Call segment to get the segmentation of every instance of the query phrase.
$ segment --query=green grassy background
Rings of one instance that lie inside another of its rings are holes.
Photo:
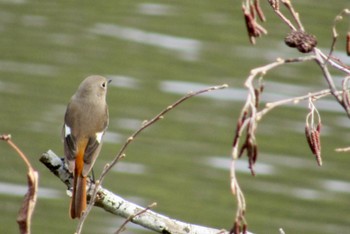
[[[40,188],[51,189],[57,194],[51,198],[44,195],[39,197],[33,220],[33,233],[74,233],[76,223],[68,218],[69,199],[65,194],[65,187],[37,161],[41,153],[50,149],[61,155],[63,150],[60,134],[66,104],[82,79],[91,74],[132,77],[137,84],[129,88],[113,86],[109,89],[110,123],[108,132],[118,134],[120,140],[106,142],[95,168],[97,174],[113,157],[123,142],[143,120],[151,118],[182,95],[174,93],[164,92],[161,88],[165,81],[194,82],[209,86],[227,83],[232,88],[241,89],[250,69],[270,62],[279,57],[299,56],[295,51],[284,46],[282,41],[288,30],[272,12],[264,0],[261,4],[269,20],[265,25],[270,34],[258,40],[254,47],[249,44],[244,25],[240,1],[187,1],[183,0],[163,1],[128,0],[112,1],[57,1],[1,0],[0,5],[0,133],[11,133],[14,140],[27,155],[40,174]],[[207,160],[213,157],[229,160],[231,142],[236,120],[243,102],[239,101],[214,99],[209,96],[192,98],[174,110],[161,121],[143,133],[130,147],[122,164],[106,178],[104,186],[124,197],[145,206],[155,201],[158,205],[155,211],[183,221],[219,228],[230,229],[235,212],[235,200],[230,194],[228,169],[213,167]],[[238,177],[247,199],[249,230],[255,233],[277,233],[280,226],[288,233],[350,233],[349,210],[350,181],[348,155],[335,153],[334,148],[349,145],[349,121],[343,112],[321,111],[324,128],[322,134],[324,167],[319,168],[309,150],[303,134],[307,103],[300,103],[300,108],[284,107],[275,110],[260,123],[258,133],[260,156],[257,166],[266,165],[273,170],[253,177],[245,172],[239,172]],[[317,36],[319,48],[328,48],[331,42],[331,25],[336,14],[349,5],[347,0],[330,1],[302,0],[294,2],[306,29]],[[317,65],[310,62],[276,69],[266,76],[266,94],[284,94],[287,90],[270,88],[269,81],[299,87],[298,93],[288,93],[289,97],[327,88]],[[198,53],[191,59],[183,57],[191,51],[178,51],[92,32],[98,24],[115,25],[144,32],[190,39],[200,43]],[[22,185],[26,184],[25,169],[22,160],[3,142],[0,148],[0,182]],[[0,194],[0,233],[18,233],[15,220],[23,196],[4,192]],[[124,221],[96,208],[89,217],[83,233],[111,233]],[[341,34],[337,47],[338,55],[344,55],[344,35],[347,29],[346,22],[338,26]],[[152,232],[130,225],[125,233],[148,233]],[[127,165],[143,168],[137,173],[128,173],[122,170]],[[324,185],[333,181],[344,182],[333,189]],[[152,7],[162,7],[153,13],[146,10]],[[132,120],[132,126],[125,124],[125,120]],[[331,106],[339,105],[330,98]],[[349,64],[349,58],[343,57],[345,62]]]

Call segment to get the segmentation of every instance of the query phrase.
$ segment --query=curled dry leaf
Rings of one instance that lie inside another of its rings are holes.
[[[37,198],[38,182],[38,172],[32,169],[29,169],[27,176],[28,182],[28,190],[25,196],[23,201],[22,206],[17,217],[17,222],[19,226],[20,232],[20,233],[25,234],[29,234],[30,232],[32,214],[33,214]]]
[[[320,133],[321,127],[321,123],[319,123],[316,128],[309,128],[311,127],[307,125],[305,128],[305,133],[308,144],[312,152],[315,156],[317,162],[319,166],[322,166],[321,149]]]

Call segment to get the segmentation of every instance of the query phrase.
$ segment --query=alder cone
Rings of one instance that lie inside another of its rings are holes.
[[[307,33],[303,31],[297,30],[299,31],[292,31],[286,36],[284,42],[285,40],[286,45],[293,48],[297,48],[299,52],[304,53],[308,53],[312,51],[313,49],[317,44],[317,40],[315,36]]]

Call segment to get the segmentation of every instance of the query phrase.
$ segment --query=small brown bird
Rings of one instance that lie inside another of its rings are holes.
[[[72,97],[67,107],[64,120],[63,135],[65,158],[69,171],[74,175],[73,193],[70,208],[70,214],[71,218],[80,218],[83,212],[86,208],[87,199],[86,198],[86,178],[93,166],[102,146],[102,138],[107,128],[109,120],[108,106],[106,102],[107,87],[110,81],[101,76],[94,75],[88,77],[81,83],[76,92]]]

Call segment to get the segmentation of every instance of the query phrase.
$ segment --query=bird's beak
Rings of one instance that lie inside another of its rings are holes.
[[[106,82],[108,82],[109,85],[112,81],[112,79],[110,79]]]

